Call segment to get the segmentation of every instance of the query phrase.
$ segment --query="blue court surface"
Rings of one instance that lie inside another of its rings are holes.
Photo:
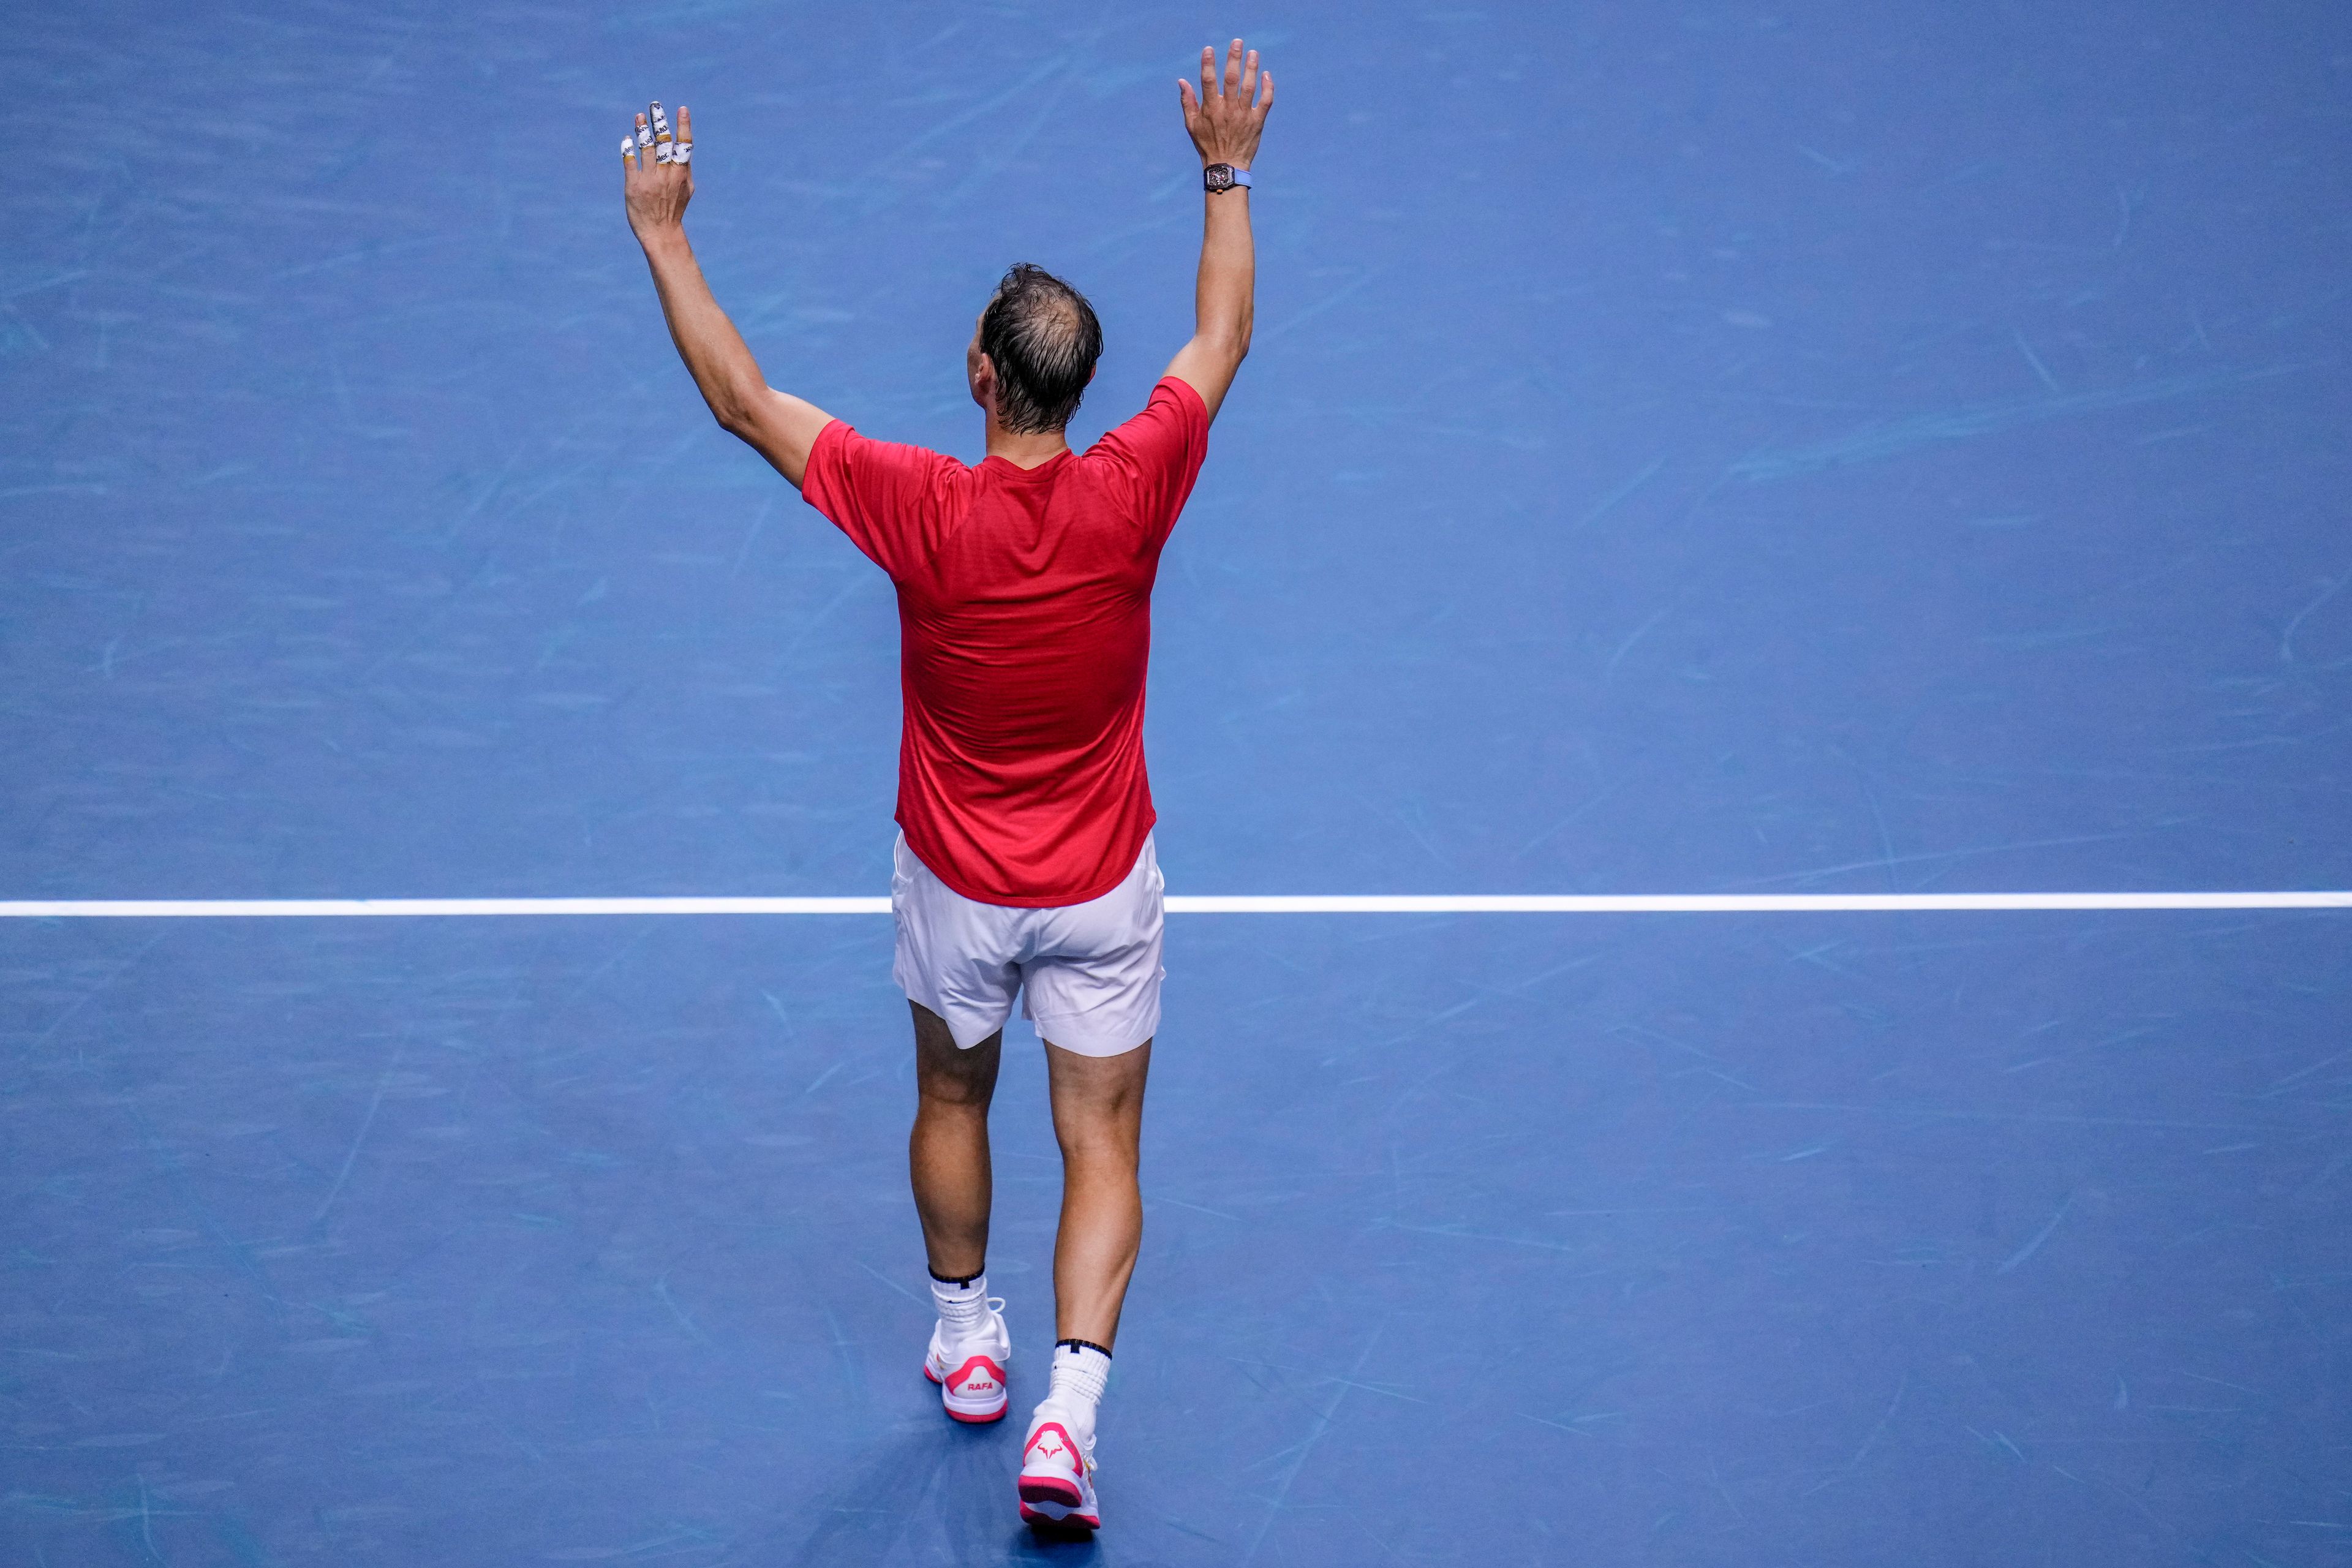
[[[2323,3],[1295,7],[539,5],[78,5],[12,16],[0,76],[14,112],[0,303],[0,900],[878,895],[887,885],[898,712],[889,584],[699,406],[621,214],[616,144],[647,97],[694,109],[697,248],[771,379],[876,434],[979,456],[961,354],[993,279],[1025,258],[1089,291],[1109,343],[1075,439],[1124,417],[1189,331],[1200,205],[1172,84],[1202,43],[1245,32],[1283,84],[1258,168],[1259,330],[1160,579],[1150,739],[1171,890],[1196,895],[2290,891],[2352,889],[2352,12]],[[1018,1427],[951,1427],[918,1370],[930,1313],[904,1165],[912,1063],[885,919],[869,915],[0,920],[0,1563],[14,1564],[2352,1564],[2352,909],[1175,915],[1146,1142],[1147,1240],[1102,1420],[1104,1531],[1091,1545],[1035,1542],[1013,1517]],[[1055,1165],[1038,1054],[1017,1028],[998,1103],[994,1285],[1010,1299],[1016,1405],[1048,1349]]]

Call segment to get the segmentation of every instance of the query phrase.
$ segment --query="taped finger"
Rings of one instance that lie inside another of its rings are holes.
[[[671,142],[673,138],[668,120],[659,100],[653,100],[648,107],[647,116],[653,130],[656,145]]]
[[[693,144],[691,141],[680,140],[674,144],[670,152],[670,162],[680,166],[689,163]]]
[[[621,152],[625,170],[634,170],[636,166],[636,157],[637,144],[634,135],[625,135],[621,144]]]

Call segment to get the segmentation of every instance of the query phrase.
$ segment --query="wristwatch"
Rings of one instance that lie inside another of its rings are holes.
[[[1254,183],[1248,170],[1236,168],[1231,164],[1220,163],[1205,165],[1203,172],[1204,189],[1208,192],[1216,193],[1237,187],[1251,188]]]

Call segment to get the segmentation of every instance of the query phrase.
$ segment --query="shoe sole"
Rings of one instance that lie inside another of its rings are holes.
[[[1009,1408],[1009,1390],[1001,1395],[992,1407],[981,1405],[966,1409],[958,1408],[958,1396],[946,1388],[927,1363],[922,1370],[925,1380],[941,1388],[943,1408],[951,1418],[961,1423],[978,1425],[992,1424],[1003,1419]]]
[[[1090,1534],[1100,1528],[1098,1517],[1070,1511],[1059,1515],[1032,1506],[1026,1500],[1020,1506],[1020,1518],[1037,1531],[1054,1533]]]
[[[1084,1496],[1074,1483],[1053,1478],[1024,1477],[1019,1482],[1019,1495],[1024,1503],[1053,1505],[1066,1510],[1076,1510],[1084,1506]]]
[[[1038,1529],[1090,1532],[1099,1529],[1099,1515],[1085,1510],[1083,1496],[1074,1483],[1052,1478],[1023,1477],[1019,1485],[1020,1514],[1024,1521]]]

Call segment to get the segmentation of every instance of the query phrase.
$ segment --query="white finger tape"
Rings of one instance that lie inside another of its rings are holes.
[[[684,165],[689,163],[693,143],[689,141],[680,141],[674,144],[670,152],[670,162],[679,165]]]
[[[621,145],[621,153],[625,160],[634,161],[637,149],[637,144],[634,135],[624,137]]]
[[[654,150],[654,156],[656,163],[666,164],[673,161],[673,143],[667,139],[656,143]]]
[[[648,118],[656,141],[666,142],[673,139],[667,116],[659,100],[654,100],[649,104]]]

